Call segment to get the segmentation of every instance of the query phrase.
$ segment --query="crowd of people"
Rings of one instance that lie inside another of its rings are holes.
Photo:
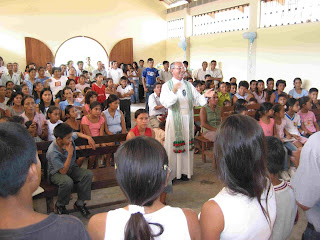
[[[312,88],[308,91],[302,88],[302,80],[296,77],[293,82],[294,88],[285,93],[286,81],[269,78],[266,83],[262,80],[239,81],[234,77],[223,83],[222,71],[216,68],[216,60],[211,61],[209,71],[207,62],[202,62],[202,68],[192,72],[188,67],[188,62],[163,62],[163,69],[156,69],[152,58],[148,58],[146,69],[143,60],[128,65],[112,61],[107,69],[99,60],[97,69],[92,68],[89,57],[86,64],[79,60],[76,70],[71,61],[56,68],[51,62],[44,67],[36,68],[35,64],[28,65],[25,73],[20,72],[17,63],[8,63],[6,69],[0,56],[1,85],[0,90],[0,153],[3,158],[0,163],[0,209],[4,216],[0,221],[0,238],[17,238],[28,229],[25,239],[40,239],[51,233],[54,239],[128,239],[288,239],[297,218],[297,206],[306,211],[308,223],[303,239],[316,239],[320,236],[319,193],[319,161],[317,144],[319,140],[319,126],[312,109],[320,108],[317,88]],[[92,149],[96,146],[93,137],[127,132],[127,141],[120,145],[114,164],[118,183],[130,202],[127,207],[93,216],[89,222],[88,233],[80,222],[74,218],[65,217],[73,185],[77,185],[78,198],[73,207],[86,217],[91,216],[85,202],[91,199],[91,183],[93,175],[89,169],[110,165],[111,156],[90,157],[87,170],[81,167],[84,159],[77,158],[74,141],[78,137],[87,139]],[[199,129],[203,136],[214,143],[214,156],[220,177],[225,186],[218,195],[204,203],[199,217],[190,209],[174,208],[166,205],[166,194],[173,192],[173,182],[179,179],[185,181],[192,179],[194,154],[197,150],[194,133]],[[56,210],[61,216],[39,214],[32,210],[32,193],[39,187],[41,173],[35,145],[38,141],[52,141],[47,153],[50,181],[59,186]],[[135,128],[131,126],[131,104],[145,101],[145,108],[137,110],[134,115]],[[234,106],[234,114],[221,122],[221,107]],[[248,116],[250,104],[260,104],[254,119]],[[197,105],[200,110],[200,122],[194,122],[194,109]],[[25,220],[25,216],[31,217],[32,221]]]

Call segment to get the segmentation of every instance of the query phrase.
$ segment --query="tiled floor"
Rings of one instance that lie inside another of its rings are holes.
[[[191,181],[186,182],[178,181],[174,182],[174,193],[167,196],[167,204],[177,207],[190,208],[199,213],[204,202],[213,197],[219,192],[222,187],[221,183],[218,179],[216,172],[212,167],[212,160],[208,159],[207,163],[202,163],[200,154],[195,155],[194,170],[194,175]],[[126,199],[118,186],[111,188],[92,191],[92,200],[88,202],[88,205],[92,205]],[[304,212],[299,209],[299,221],[294,227],[289,240],[300,240],[307,223]],[[92,214],[99,213],[124,206],[125,204],[111,206],[109,207],[99,208],[90,210]],[[41,212],[46,212],[45,199],[35,201],[35,209]],[[77,211],[71,215],[79,217],[86,226],[89,220],[83,218]],[[144,104],[136,104],[131,106],[131,111],[133,112],[142,107],[144,107]],[[77,197],[74,193],[73,199],[67,207],[68,208],[72,208],[73,204]]]

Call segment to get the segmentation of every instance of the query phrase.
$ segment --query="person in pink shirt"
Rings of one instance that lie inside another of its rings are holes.
[[[311,136],[314,133],[319,131],[319,126],[316,119],[315,114],[311,111],[310,111],[312,108],[312,101],[309,96],[305,96],[299,99],[300,110],[298,113],[300,116],[302,125],[303,125],[305,133],[304,135],[307,137]]]
[[[273,136],[274,134],[274,119],[270,117],[272,117],[274,113],[272,106],[273,107],[272,103],[268,102],[265,102],[261,104],[259,109],[257,111],[255,116],[263,130],[265,136]]]

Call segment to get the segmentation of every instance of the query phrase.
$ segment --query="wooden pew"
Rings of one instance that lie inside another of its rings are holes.
[[[44,190],[44,192],[38,195],[34,196],[34,199],[40,199],[45,198],[47,206],[47,212],[49,213],[54,211],[54,206],[53,199],[58,193],[58,186],[50,183],[48,172],[48,162],[46,158],[46,154],[47,150],[51,143],[50,141],[36,143],[37,145],[38,155],[42,165],[43,171],[43,177],[40,185]],[[114,167],[105,167],[107,168],[94,169],[90,169],[94,175],[91,190],[113,187],[118,185],[116,178],[115,171]],[[119,145],[112,146],[108,146],[98,147],[95,150],[90,148],[82,149],[76,149],[76,157],[88,157],[90,156],[108,154],[106,153],[112,154],[116,152]],[[106,143],[111,143],[125,141],[127,134],[114,134],[116,135],[93,137],[93,138],[97,144]],[[88,208],[94,208],[108,206],[123,203],[127,201],[122,200],[109,203],[105,203],[91,206],[88,206]],[[75,142],[76,146],[87,146],[88,144],[87,139],[78,138]],[[74,187],[73,191],[74,193],[76,189]]]

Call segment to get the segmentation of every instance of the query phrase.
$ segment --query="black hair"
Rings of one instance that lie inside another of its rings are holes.
[[[234,109],[234,113],[236,114],[240,114],[245,111],[248,111],[248,108],[246,106],[242,105],[235,105]]]
[[[205,85],[205,81],[203,80],[199,81],[201,82],[201,85]]]
[[[13,81],[7,81],[6,84],[6,88],[9,83],[15,84],[13,82]]]
[[[284,168],[284,164],[286,152],[285,151],[283,142],[279,139],[275,137],[271,136],[267,136],[266,138],[267,148],[267,166],[269,173],[273,174],[277,174],[281,172]]]
[[[139,59],[139,62],[143,62],[145,61],[141,59],[140,61]]]
[[[0,88],[6,88],[6,86],[0,85]]]
[[[184,64],[188,66],[188,64],[189,66],[188,61],[183,61],[183,65]]]
[[[83,61],[78,61],[77,64],[78,66],[81,62],[83,65]]]
[[[70,125],[69,125],[65,123],[61,123],[59,124],[54,128],[53,133],[56,139],[58,138],[62,139],[67,135],[73,132],[73,130]]]
[[[51,89],[49,88],[43,88],[43,89],[40,93],[40,99],[39,108],[42,113],[45,113],[45,105],[43,100],[42,97],[44,93],[44,92],[49,91],[51,94],[52,95],[52,93]],[[53,100],[53,95],[51,99],[51,101],[50,105],[54,105],[55,104]]]
[[[206,74],[204,78],[206,79],[206,78],[210,77],[211,79],[211,75],[210,74]],[[207,81],[208,81],[208,80],[207,79]]]
[[[31,71],[35,71],[36,73],[36,69],[32,68],[28,70],[29,74]]]
[[[248,102],[244,99],[238,99],[234,104],[235,107],[241,105],[245,106],[245,104],[246,106]]]
[[[139,67],[138,63],[134,61],[132,64],[132,67],[136,70],[140,69],[139,68]],[[133,65],[134,63],[136,67],[133,67]]]
[[[9,106],[13,105],[13,101],[15,97],[19,95],[23,98],[24,96],[25,95],[21,92],[15,92],[13,90],[10,98],[7,103],[8,107]]]
[[[170,63],[167,61],[163,61],[163,65],[168,64],[166,63]]]
[[[63,88],[62,93],[64,95],[66,90],[71,90],[72,93],[72,91],[71,87],[66,86],[66,87]]]
[[[228,103],[232,103],[228,100],[226,100],[223,102],[223,106],[224,106]]]
[[[222,84],[226,84],[225,82],[219,82],[218,85],[218,87],[219,89]],[[227,86],[228,85],[226,85],[226,86]]]
[[[264,81],[262,80],[258,80],[257,82],[257,86],[255,91],[258,95],[259,94],[258,85],[260,83],[262,83],[264,86]],[[262,97],[263,97],[265,93],[264,94],[264,89],[262,92]]]
[[[257,110],[255,114],[255,118],[259,121],[261,117],[267,113],[267,112],[273,108],[273,104],[269,102],[265,102],[261,104],[260,105],[260,106],[258,110]]]
[[[9,117],[5,115],[3,116],[2,117],[1,115],[0,120],[5,120],[2,122],[12,122],[12,118]]]
[[[277,103],[278,104],[276,104],[273,106],[274,114],[277,113],[279,113],[280,112],[282,107],[285,107],[283,106],[282,105]]]
[[[98,76],[102,76],[102,74],[101,73],[97,73],[95,76],[96,79]]]
[[[148,62],[153,61],[155,60],[152,58],[148,58],[147,62],[148,60]]]
[[[134,117],[135,115],[135,119],[137,119],[140,114],[147,113],[148,115],[148,111],[145,109],[138,109],[135,113]]]
[[[37,160],[36,156],[37,152],[36,145],[33,139],[26,128],[22,125],[18,123],[9,122],[5,122],[0,124],[0,193],[0,198],[6,198],[17,194],[24,184],[31,164],[37,164]]]
[[[10,122],[16,122],[14,123],[24,124],[24,118],[20,116],[12,116],[10,120]]]
[[[302,81],[301,78],[297,77],[293,80],[293,84],[295,84],[295,81],[299,80],[301,83],[302,85]]]
[[[250,86],[252,83],[257,83],[257,81],[255,80],[251,80],[250,82]]]
[[[317,92],[318,94],[318,89],[316,88],[310,88],[309,90],[309,94],[314,93],[312,92]]]
[[[66,82],[66,86],[70,86],[69,85],[72,80],[75,84],[76,83],[74,79],[68,79]]]
[[[124,63],[123,63],[121,67],[121,68],[124,73],[127,73],[128,69],[128,65]]]
[[[86,76],[83,74],[82,73],[79,77],[79,82],[81,77],[82,78],[86,79]]]
[[[55,98],[59,98],[62,102],[63,94],[64,96],[63,91],[64,90],[59,90],[57,94],[56,93]]]
[[[49,114],[51,114],[56,110],[60,110],[60,108],[54,105],[53,105],[49,107],[46,113],[46,118],[49,119]]]
[[[209,89],[211,84],[213,84],[213,80],[207,80],[205,83],[205,88],[208,89]]]
[[[147,206],[151,206],[164,190],[168,172],[168,157],[166,151],[158,141],[152,138],[143,136],[139,136],[123,143],[118,149],[116,155],[116,177],[121,189],[126,196],[130,204],[137,205],[142,207]],[[164,230],[163,226],[158,223],[148,223],[142,214],[139,212],[131,215],[126,225],[124,236],[124,240],[138,239],[136,240],[152,239],[162,234]],[[150,224],[159,227],[159,232],[155,234],[151,231]]]
[[[38,98],[39,100],[39,96],[35,89],[39,83],[40,84],[42,85],[42,83],[40,82],[35,82],[33,85],[32,94],[34,98],[35,102]]]
[[[111,103],[116,101],[120,99],[119,98],[118,95],[112,94],[111,93],[106,101],[106,105],[108,109],[109,107],[109,106]]]
[[[298,100],[294,98],[289,98],[286,103],[286,113],[289,109],[289,107],[293,107]]]
[[[231,83],[229,82],[223,82],[225,83],[227,87],[231,87]],[[219,81],[219,83],[220,83],[220,82]]]
[[[254,101],[253,102],[257,103],[257,99],[253,97],[251,97],[248,102]]]
[[[88,73],[88,71],[84,70],[82,72],[83,76],[84,75]]]
[[[14,85],[13,90],[13,91],[18,92],[22,92],[22,87],[19,85]],[[26,85],[26,84],[25,83],[25,85]]]
[[[248,90],[249,88],[249,83],[246,81],[240,81],[239,84],[238,88],[243,87],[247,88]]]
[[[276,86],[277,88],[280,84],[284,84],[285,88],[286,86],[286,81],[284,80],[280,80],[282,79],[278,80],[277,79]]]
[[[83,91],[85,95],[90,89],[91,91],[91,87],[85,87]]]
[[[61,72],[61,67],[53,67],[51,71],[51,74],[54,74],[54,70],[55,71],[57,70]],[[62,65],[63,65],[63,64],[62,63]]]
[[[271,81],[275,82],[274,81],[274,79],[272,78],[268,78],[266,82],[267,82],[267,84]]]
[[[192,81],[194,82],[192,83],[194,87],[197,87],[198,85],[202,85],[200,80],[194,80],[196,81]]]
[[[70,110],[75,107],[72,105],[67,105],[65,108],[65,115],[70,115]]]
[[[122,76],[120,79],[120,81],[125,80],[127,81],[128,80],[126,76]]]
[[[31,95],[26,95],[28,96],[24,96],[22,99],[21,105],[24,106],[25,100],[29,99],[29,98],[34,100],[34,97]]]
[[[278,100],[280,97],[284,97],[287,98],[287,94],[286,93],[282,93],[278,95]]]
[[[231,86],[236,86],[237,88],[237,84],[235,83],[231,83]]]
[[[38,71],[40,71],[42,69],[46,69],[44,67],[40,66],[39,68],[38,66]]]
[[[216,60],[212,60],[211,63],[216,63]]]
[[[229,80],[230,83],[232,80],[233,79],[237,79],[235,77],[231,77]]]
[[[265,217],[270,226],[271,223],[268,207],[264,208],[261,202],[266,200],[266,206],[268,206],[268,202],[270,187],[271,186],[265,163],[266,153],[266,144],[263,130],[255,119],[244,115],[236,114],[230,116],[218,127],[214,150],[214,155],[216,160],[219,177],[230,191],[235,194],[241,194],[246,196],[251,199],[256,198]],[[267,191],[266,198],[262,199],[262,195],[265,190]]]
[[[85,98],[85,102],[86,104],[90,104],[90,98],[95,95],[97,98],[98,94],[94,91],[90,91],[86,93]]]
[[[303,96],[305,97],[301,97],[299,100],[299,104],[301,109],[309,100],[310,102],[310,97],[308,96]]]
[[[95,101],[91,103],[90,104],[89,106],[91,110],[97,106],[98,106],[102,107],[100,108],[103,109],[101,103],[97,101]]]
[[[162,85],[162,83],[161,82],[157,82],[154,84],[154,88],[155,88],[159,85],[163,86]]]

